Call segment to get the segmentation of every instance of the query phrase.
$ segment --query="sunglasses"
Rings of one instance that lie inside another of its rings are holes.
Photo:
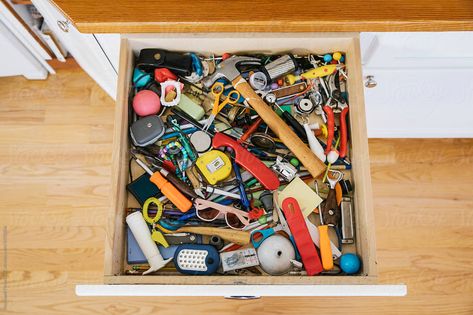
[[[240,230],[249,224],[249,215],[247,212],[228,206],[223,205],[210,201],[198,198],[194,199],[194,205],[196,212],[197,217],[203,221],[210,222],[215,220],[223,214],[225,218],[226,223],[229,227],[233,229]]]

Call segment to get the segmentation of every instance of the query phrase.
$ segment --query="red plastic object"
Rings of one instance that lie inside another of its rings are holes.
[[[286,219],[287,223],[292,234],[298,250],[301,256],[303,263],[308,275],[310,276],[318,274],[324,270],[314,244],[311,238],[303,215],[299,205],[296,199],[291,197],[285,198],[282,203],[282,210]]]
[[[244,168],[252,174],[266,189],[271,190],[276,190],[280,185],[279,179],[275,173],[271,170],[260,160],[243,147],[235,140],[228,136],[222,133],[216,133],[213,139],[212,144],[213,148],[217,148],[223,146],[232,148],[235,154],[235,159],[236,163]]]
[[[252,208],[248,213],[250,221],[251,220],[256,220],[260,218],[260,217],[264,215],[264,210],[260,208]]]
[[[163,165],[162,163],[163,168],[169,172],[175,173],[176,172],[176,168],[174,164],[169,160],[164,160]]]
[[[331,150],[333,140],[334,136],[334,128],[335,124],[334,119],[334,115],[333,111],[331,107],[327,105],[326,104],[323,108],[327,116],[327,126],[328,132],[326,149],[325,150],[325,154],[327,155]]]
[[[342,159],[346,156],[347,152],[347,130],[346,115],[347,117],[349,107],[347,105],[342,111],[340,115],[340,123],[341,135],[340,144],[339,155]]]
[[[168,80],[177,80],[178,78],[177,76],[168,69],[166,68],[156,68],[155,71],[154,76],[156,81],[160,83],[164,82]]]
[[[263,121],[261,118],[258,118],[245,132],[238,140],[239,143],[243,143],[256,131]]]
[[[229,53],[225,53],[222,55],[222,59],[223,61],[231,57],[231,54]]]

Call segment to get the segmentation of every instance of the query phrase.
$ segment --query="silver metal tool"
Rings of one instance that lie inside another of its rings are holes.
[[[341,205],[342,239],[342,243],[347,244],[354,243],[354,234],[355,236],[354,223],[352,201],[350,197],[343,197],[342,200]]]
[[[292,56],[288,55],[284,55],[264,66],[264,69],[268,77],[269,81],[273,81],[278,78],[295,71],[297,65],[295,61]]]

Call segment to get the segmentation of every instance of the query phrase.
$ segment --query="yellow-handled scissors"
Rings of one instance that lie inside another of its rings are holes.
[[[240,94],[237,90],[233,90],[227,95],[225,100],[220,104],[220,98],[224,90],[224,84],[220,82],[216,82],[211,88],[211,92],[214,96],[215,99],[211,114],[204,125],[203,129],[206,130],[210,127],[218,113],[228,104],[236,104],[240,98]]]

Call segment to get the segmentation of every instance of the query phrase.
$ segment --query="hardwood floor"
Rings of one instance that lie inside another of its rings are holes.
[[[80,283],[100,283],[102,278],[105,213],[109,204],[111,149],[114,102],[79,68],[71,62],[46,81],[30,81],[20,78],[0,78],[0,224],[3,229],[0,246],[0,264],[3,271],[0,284],[0,313],[25,314],[232,314],[473,314],[473,140],[394,140],[378,139],[370,141],[377,238],[379,276],[381,284],[407,283],[408,296],[400,298],[266,298],[253,301],[233,301],[220,298],[95,298],[74,296],[74,285]]]

